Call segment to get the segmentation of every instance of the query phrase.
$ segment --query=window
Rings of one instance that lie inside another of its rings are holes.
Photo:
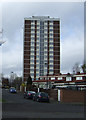
[[[34,74],[34,70],[32,70],[29,72]]]
[[[53,49],[53,47],[49,47],[50,51],[54,50]]]
[[[66,77],[66,81],[71,81],[72,80],[71,77]]]
[[[48,30],[53,32],[53,29],[50,29]]]
[[[53,38],[53,35],[48,37],[50,37],[50,39]]]
[[[49,56],[49,60],[51,58],[53,58],[53,56]]]
[[[44,49],[44,52],[48,51],[46,50],[48,49]]]
[[[36,37],[33,35],[31,35],[31,39],[34,39]]]
[[[47,60],[47,57],[45,57],[44,60]]]
[[[47,26],[47,22],[45,22],[44,25]]]
[[[35,37],[31,37],[31,42],[32,40],[33,39],[34,41]]]
[[[48,59],[51,60],[53,60],[53,58]]]
[[[34,52],[34,49],[31,48],[31,52]]]
[[[40,78],[41,81],[43,78]]]
[[[36,69],[39,69],[39,66],[38,67],[36,66]],[[37,64],[36,64],[37,65]]]
[[[39,60],[39,58],[36,58],[36,60]],[[38,64],[38,63],[37,62],[37,64]]]
[[[34,42],[31,42],[31,46],[34,46]]]
[[[32,78],[32,81],[34,81],[34,78]]]
[[[36,62],[36,65],[39,65],[39,62]]]
[[[49,72],[53,72],[53,69],[50,69]]]
[[[44,53],[44,57],[48,56],[47,55],[47,53]]]
[[[35,79],[38,80],[38,78]]]
[[[48,80],[48,77],[46,77],[45,80]]]
[[[76,77],[76,80],[82,80],[82,77]]]
[[[36,74],[36,78],[39,78],[39,74]]]
[[[53,31],[50,31],[49,34],[53,35]]]
[[[53,57],[53,53],[48,54],[51,56],[49,57]]]
[[[34,73],[29,74],[32,76],[34,76]]]
[[[49,67],[49,68],[52,73],[53,68],[54,67]]]
[[[34,61],[30,61],[30,64],[34,64]]]
[[[47,31],[44,31],[44,34],[47,34]]]
[[[35,29],[35,26],[31,26],[31,30]]]
[[[53,22],[48,23],[51,25],[53,25]]]
[[[31,31],[31,34],[35,33],[35,31]]]
[[[36,71],[36,74],[39,74],[39,71]]]
[[[55,77],[52,77],[51,80],[55,80]]]
[[[34,67],[34,64],[30,64],[30,67]]]
[[[49,74],[53,74],[53,70],[52,72],[49,72]]]
[[[53,67],[54,66],[49,64],[49,67]]]
[[[35,21],[31,21],[31,25],[34,25],[35,23]]]
[[[50,43],[49,47],[53,47],[52,43],[51,45]]]
[[[50,62],[50,65],[53,65],[53,62]]]
[[[58,80],[62,80],[62,77],[58,77]]]
[[[48,39],[51,40],[49,41],[53,43],[53,38]]]
[[[37,22],[37,25],[40,25],[40,22]]]
[[[31,49],[34,49],[34,46],[31,46]]]
[[[36,26],[35,25],[33,22],[31,25],[31,28]]]
[[[37,57],[39,54],[39,52],[36,52]]]
[[[34,57],[31,57],[31,60],[34,60]]]
[[[30,69],[34,69],[34,65],[32,68],[30,65]]]
[[[39,44],[35,45],[38,46],[39,46]]]
[[[50,37],[54,35],[53,34],[49,34]]]
[[[34,56],[34,53],[31,52],[30,56],[31,54],[31,57]]]
[[[37,29],[40,29],[39,25],[37,25]]]

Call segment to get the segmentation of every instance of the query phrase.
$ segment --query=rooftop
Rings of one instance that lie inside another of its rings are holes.
[[[58,18],[52,18],[49,16],[31,16],[33,17],[25,18],[25,20],[35,20],[33,19],[38,20],[46,20],[44,19],[49,20],[61,20]]]

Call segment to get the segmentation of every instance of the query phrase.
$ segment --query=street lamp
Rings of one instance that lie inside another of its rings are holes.
[[[0,31],[0,40],[1,38],[0,42],[0,46],[1,46],[3,46],[1,45],[5,43],[6,42],[2,40],[2,35],[3,31]],[[3,47],[1,47],[0,54],[1,54],[0,56],[1,58],[0,57],[1,60],[0,65],[2,69],[2,48]],[[2,86],[2,82],[1,84],[2,80],[2,79],[1,75],[0,75],[0,83]],[[1,74],[2,71],[2,70],[1,68],[0,70],[0,74]]]

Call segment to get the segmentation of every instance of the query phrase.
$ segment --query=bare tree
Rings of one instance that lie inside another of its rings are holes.
[[[73,73],[75,74],[80,72],[80,68],[79,63],[75,63],[75,65],[73,67]]]

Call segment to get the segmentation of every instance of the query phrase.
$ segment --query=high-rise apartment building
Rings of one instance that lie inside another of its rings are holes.
[[[32,80],[38,80],[39,76],[50,75],[55,75],[60,73],[60,19],[56,18],[51,18],[48,16],[32,16],[32,17],[24,19],[24,53],[23,76],[25,82],[29,75],[31,76]]]

